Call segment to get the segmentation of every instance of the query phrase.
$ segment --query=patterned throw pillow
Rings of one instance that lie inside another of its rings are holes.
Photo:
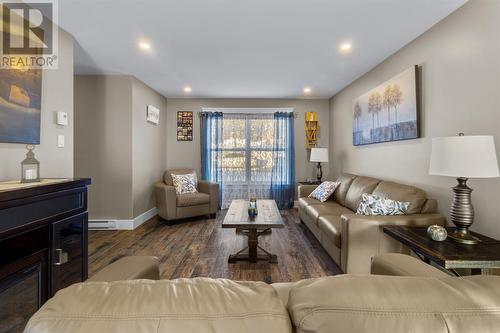
[[[197,180],[197,179],[195,174],[172,174],[172,180],[177,194],[195,193],[198,192],[196,188]]]
[[[328,181],[323,181],[308,197],[313,198],[318,200],[322,202],[325,202],[334,192],[340,183],[338,182]]]
[[[377,196],[377,195],[370,194],[364,193],[366,194],[362,194],[362,199],[358,207],[356,214],[363,215],[369,215],[373,216],[376,215],[380,216],[397,215],[404,215],[408,210],[410,202],[403,202]]]

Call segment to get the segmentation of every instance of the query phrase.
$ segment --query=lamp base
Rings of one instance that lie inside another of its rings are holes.
[[[475,245],[481,242],[481,240],[471,234],[466,230],[457,230],[447,236],[453,240],[454,241],[463,244],[471,245]]]
[[[322,169],[321,162],[318,162],[317,167],[317,180],[320,184],[322,180]]]
[[[469,233],[468,228],[473,224],[474,218],[474,209],[471,200],[472,189],[466,185],[468,178],[460,177],[457,179],[458,185],[453,188],[454,196],[452,205],[450,211],[450,218],[453,223],[457,227],[455,231],[449,235],[451,239],[459,243],[473,245],[477,244],[481,241]]]

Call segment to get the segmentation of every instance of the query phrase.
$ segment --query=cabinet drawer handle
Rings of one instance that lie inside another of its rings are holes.
[[[55,249],[56,255],[56,262],[53,264],[60,266],[58,265],[62,265],[68,262],[68,253],[59,248],[60,249]]]

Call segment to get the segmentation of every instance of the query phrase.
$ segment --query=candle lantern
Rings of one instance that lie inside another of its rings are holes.
[[[39,174],[40,163],[35,157],[35,155],[33,151],[35,147],[31,145],[27,145],[28,152],[26,153],[26,157],[21,163],[21,183],[27,183],[38,182],[40,181]]]

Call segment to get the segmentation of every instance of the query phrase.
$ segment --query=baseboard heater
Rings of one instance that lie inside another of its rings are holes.
[[[106,230],[111,229],[115,230],[116,228],[116,221],[108,220],[89,220],[88,225],[88,229],[91,230]]]

